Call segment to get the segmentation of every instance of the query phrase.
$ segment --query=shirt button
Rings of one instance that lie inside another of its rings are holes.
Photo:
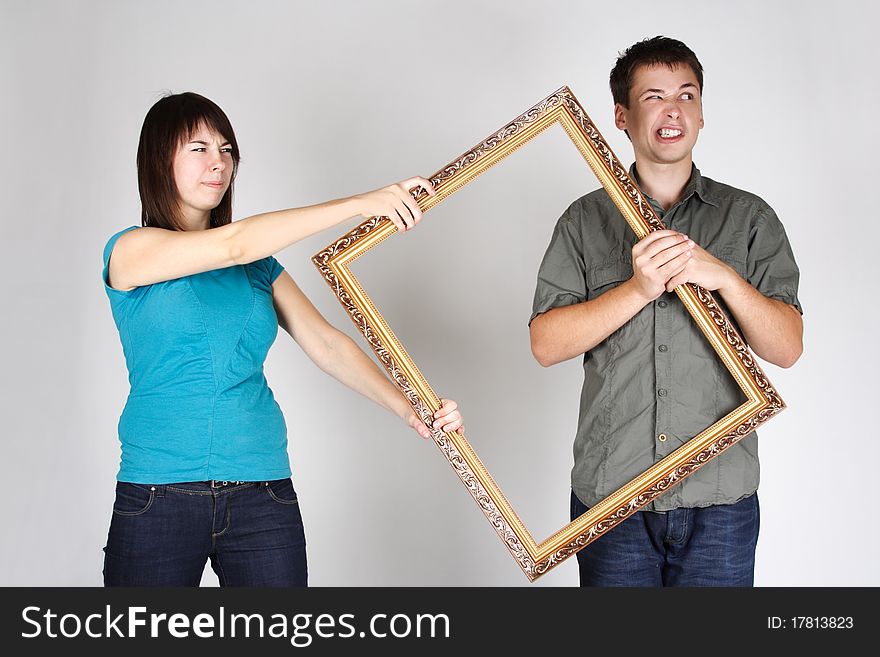
[[[658,440],[661,442],[665,442],[667,438],[666,434],[664,433],[660,433],[658,437]]]
[[[667,390],[663,388],[661,388],[658,390],[658,394],[661,398],[662,397],[666,396],[667,392]]]
[[[667,352],[668,348],[667,345],[663,344],[662,344],[658,346],[658,350],[661,352]]]
[[[664,308],[667,306],[667,302],[665,300],[661,300],[658,302],[658,306],[662,308]]]

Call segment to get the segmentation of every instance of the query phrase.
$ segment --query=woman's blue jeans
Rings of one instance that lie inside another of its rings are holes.
[[[208,558],[222,586],[308,586],[304,530],[297,497],[290,479],[260,482],[196,482],[156,485],[118,482],[104,560],[104,586],[198,586]]]
[[[692,587],[752,587],[754,578],[755,552],[759,529],[759,507],[756,492],[731,505],[718,505],[701,508],[681,508],[661,513],[641,510],[577,553],[581,586],[606,587],[654,587],[669,586]],[[589,509],[572,492],[571,501],[571,516],[573,521]]]

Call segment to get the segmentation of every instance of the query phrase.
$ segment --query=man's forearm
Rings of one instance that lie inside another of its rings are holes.
[[[743,336],[756,355],[767,361],[784,368],[790,367],[797,361],[803,351],[803,323],[799,312],[792,306],[784,302],[766,297],[732,270],[729,281],[717,291],[735,318],[744,335]]]
[[[554,308],[535,318],[530,325],[531,348],[536,359],[542,366],[547,367],[583,354],[595,347],[640,311],[650,300],[640,294],[631,279],[592,300],[564,307]]]

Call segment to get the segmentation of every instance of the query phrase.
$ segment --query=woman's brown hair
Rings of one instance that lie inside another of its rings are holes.
[[[179,146],[202,126],[216,132],[230,143],[233,166],[229,187],[217,207],[212,210],[210,216],[210,228],[221,226],[231,223],[233,188],[240,158],[239,148],[229,119],[220,107],[210,100],[196,93],[186,92],[166,96],[154,104],[145,117],[140,136],[137,154],[138,185],[142,208],[141,217],[142,226],[158,227],[173,230],[182,230],[179,203],[179,194],[175,183],[173,171],[173,160]]]

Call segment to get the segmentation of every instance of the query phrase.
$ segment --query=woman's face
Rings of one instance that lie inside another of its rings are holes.
[[[218,206],[229,186],[233,170],[232,147],[223,136],[202,125],[183,143],[179,146],[173,161],[173,174],[178,192],[181,213],[188,222],[199,222],[204,220],[211,210]]]

